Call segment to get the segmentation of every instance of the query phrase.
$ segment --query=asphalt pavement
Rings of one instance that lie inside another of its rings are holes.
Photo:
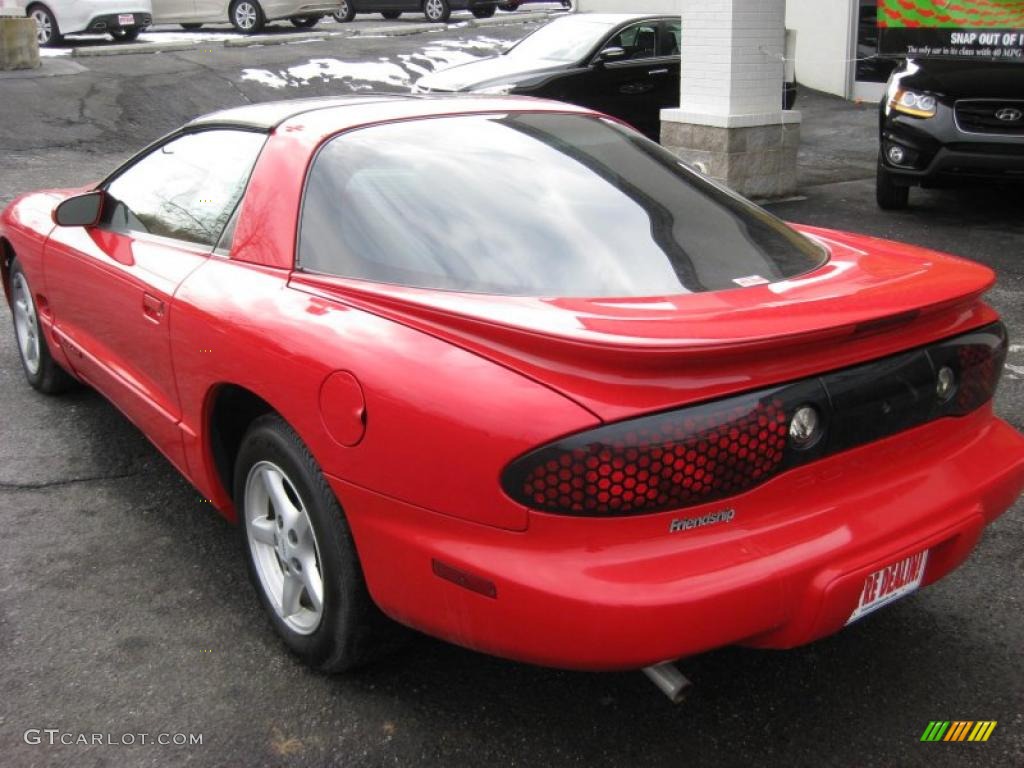
[[[639,673],[593,674],[555,671],[489,658],[417,635],[400,653],[360,673],[330,678],[309,672],[288,655],[273,634],[246,579],[238,532],[215,513],[116,409],[85,388],[56,399],[38,395],[23,382],[6,308],[0,316],[0,766],[487,766],[814,766],[1008,766],[1024,765],[1024,506],[1021,502],[991,527],[970,561],[945,580],[821,642],[785,653],[728,648],[681,662],[696,686],[685,705],[674,707]],[[220,46],[155,54],[48,58],[45,70],[28,77],[0,77],[0,204],[31,188],[85,184],[148,142],[198,113],[252,101],[366,89],[402,90],[422,69],[495,50],[531,27],[527,24],[489,29],[462,27],[398,37],[365,36],[248,48]],[[989,300],[1002,312],[1016,342],[996,404],[1002,417],[1024,430],[1024,194],[1018,190],[914,192],[909,212],[881,213],[873,203],[874,108],[804,91],[798,106],[804,110],[801,198],[769,207],[790,220],[864,232],[950,251],[987,264],[1000,276]],[[998,720],[989,743],[925,744],[918,741],[929,720]],[[49,745],[45,728],[64,734],[134,735],[135,744]],[[162,734],[201,735],[202,744],[141,744],[141,733],[153,742]]]

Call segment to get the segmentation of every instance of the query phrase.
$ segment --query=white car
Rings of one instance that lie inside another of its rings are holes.
[[[151,0],[28,0],[26,7],[27,15],[35,20],[37,27],[37,39],[40,46],[51,46],[60,42],[64,35],[79,33],[108,33],[115,41],[130,41],[136,39],[141,31],[152,24],[153,13]]]
[[[198,29],[205,23],[223,23],[226,19],[240,32],[248,34],[259,32],[268,21],[287,19],[296,27],[304,28],[315,26],[324,15],[338,13],[342,0],[153,0],[155,23],[160,24],[175,23],[186,29]]]

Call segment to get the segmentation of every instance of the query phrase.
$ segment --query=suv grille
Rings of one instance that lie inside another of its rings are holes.
[[[958,126],[963,132],[1005,135],[1024,135],[1024,100],[968,100],[955,102],[955,115]]]

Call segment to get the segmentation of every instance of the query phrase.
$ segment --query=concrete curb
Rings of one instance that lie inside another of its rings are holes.
[[[85,48],[73,48],[70,55],[75,58],[86,57],[98,57],[115,55],[125,55],[147,53],[158,53],[162,52],[192,50],[199,47],[199,40],[195,43],[186,42],[152,43],[112,44],[110,47],[92,46]],[[206,45],[215,45],[216,43],[205,42]]]
[[[257,35],[240,38],[232,38],[221,41],[221,45],[228,48],[257,46],[278,45],[291,43],[324,40],[336,35],[338,33],[318,32],[291,36],[279,35]],[[218,45],[214,41],[211,45]]]
[[[119,44],[73,48],[70,54],[74,57],[88,57],[186,51],[193,50],[206,46],[221,46],[227,48],[241,48],[311,42],[339,38],[372,37],[399,37],[466,28],[478,28],[512,26],[550,19],[564,14],[560,12],[540,11],[511,16],[461,20],[446,24],[420,23],[396,25],[363,29],[356,28],[337,31],[320,31],[292,34],[259,35],[232,38],[221,41],[186,41]]]

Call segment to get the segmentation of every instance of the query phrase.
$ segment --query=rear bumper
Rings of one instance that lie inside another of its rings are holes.
[[[108,32],[112,30],[133,29],[145,29],[152,25],[152,16],[150,12],[126,11],[122,14],[104,14],[90,18],[85,32],[96,33]],[[120,17],[129,14],[133,15],[133,23],[121,25]]]
[[[731,501],[674,513],[613,520],[576,519],[534,514],[526,532],[508,532],[439,515],[331,479],[351,524],[371,593],[381,609],[397,620],[444,639],[491,654],[549,666],[586,669],[629,669],[736,643],[786,649],[841,630],[855,607],[866,575],[904,557],[929,549],[925,586],[943,577],[966,559],[986,526],[1013,503],[1024,486],[1024,438],[985,408],[962,419],[944,419],[789,472]],[[434,559],[494,583],[497,596],[489,597],[438,578],[431,569]],[[701,516],[728,506],[737,512],[731,522],[669,534],[672,519]]]

